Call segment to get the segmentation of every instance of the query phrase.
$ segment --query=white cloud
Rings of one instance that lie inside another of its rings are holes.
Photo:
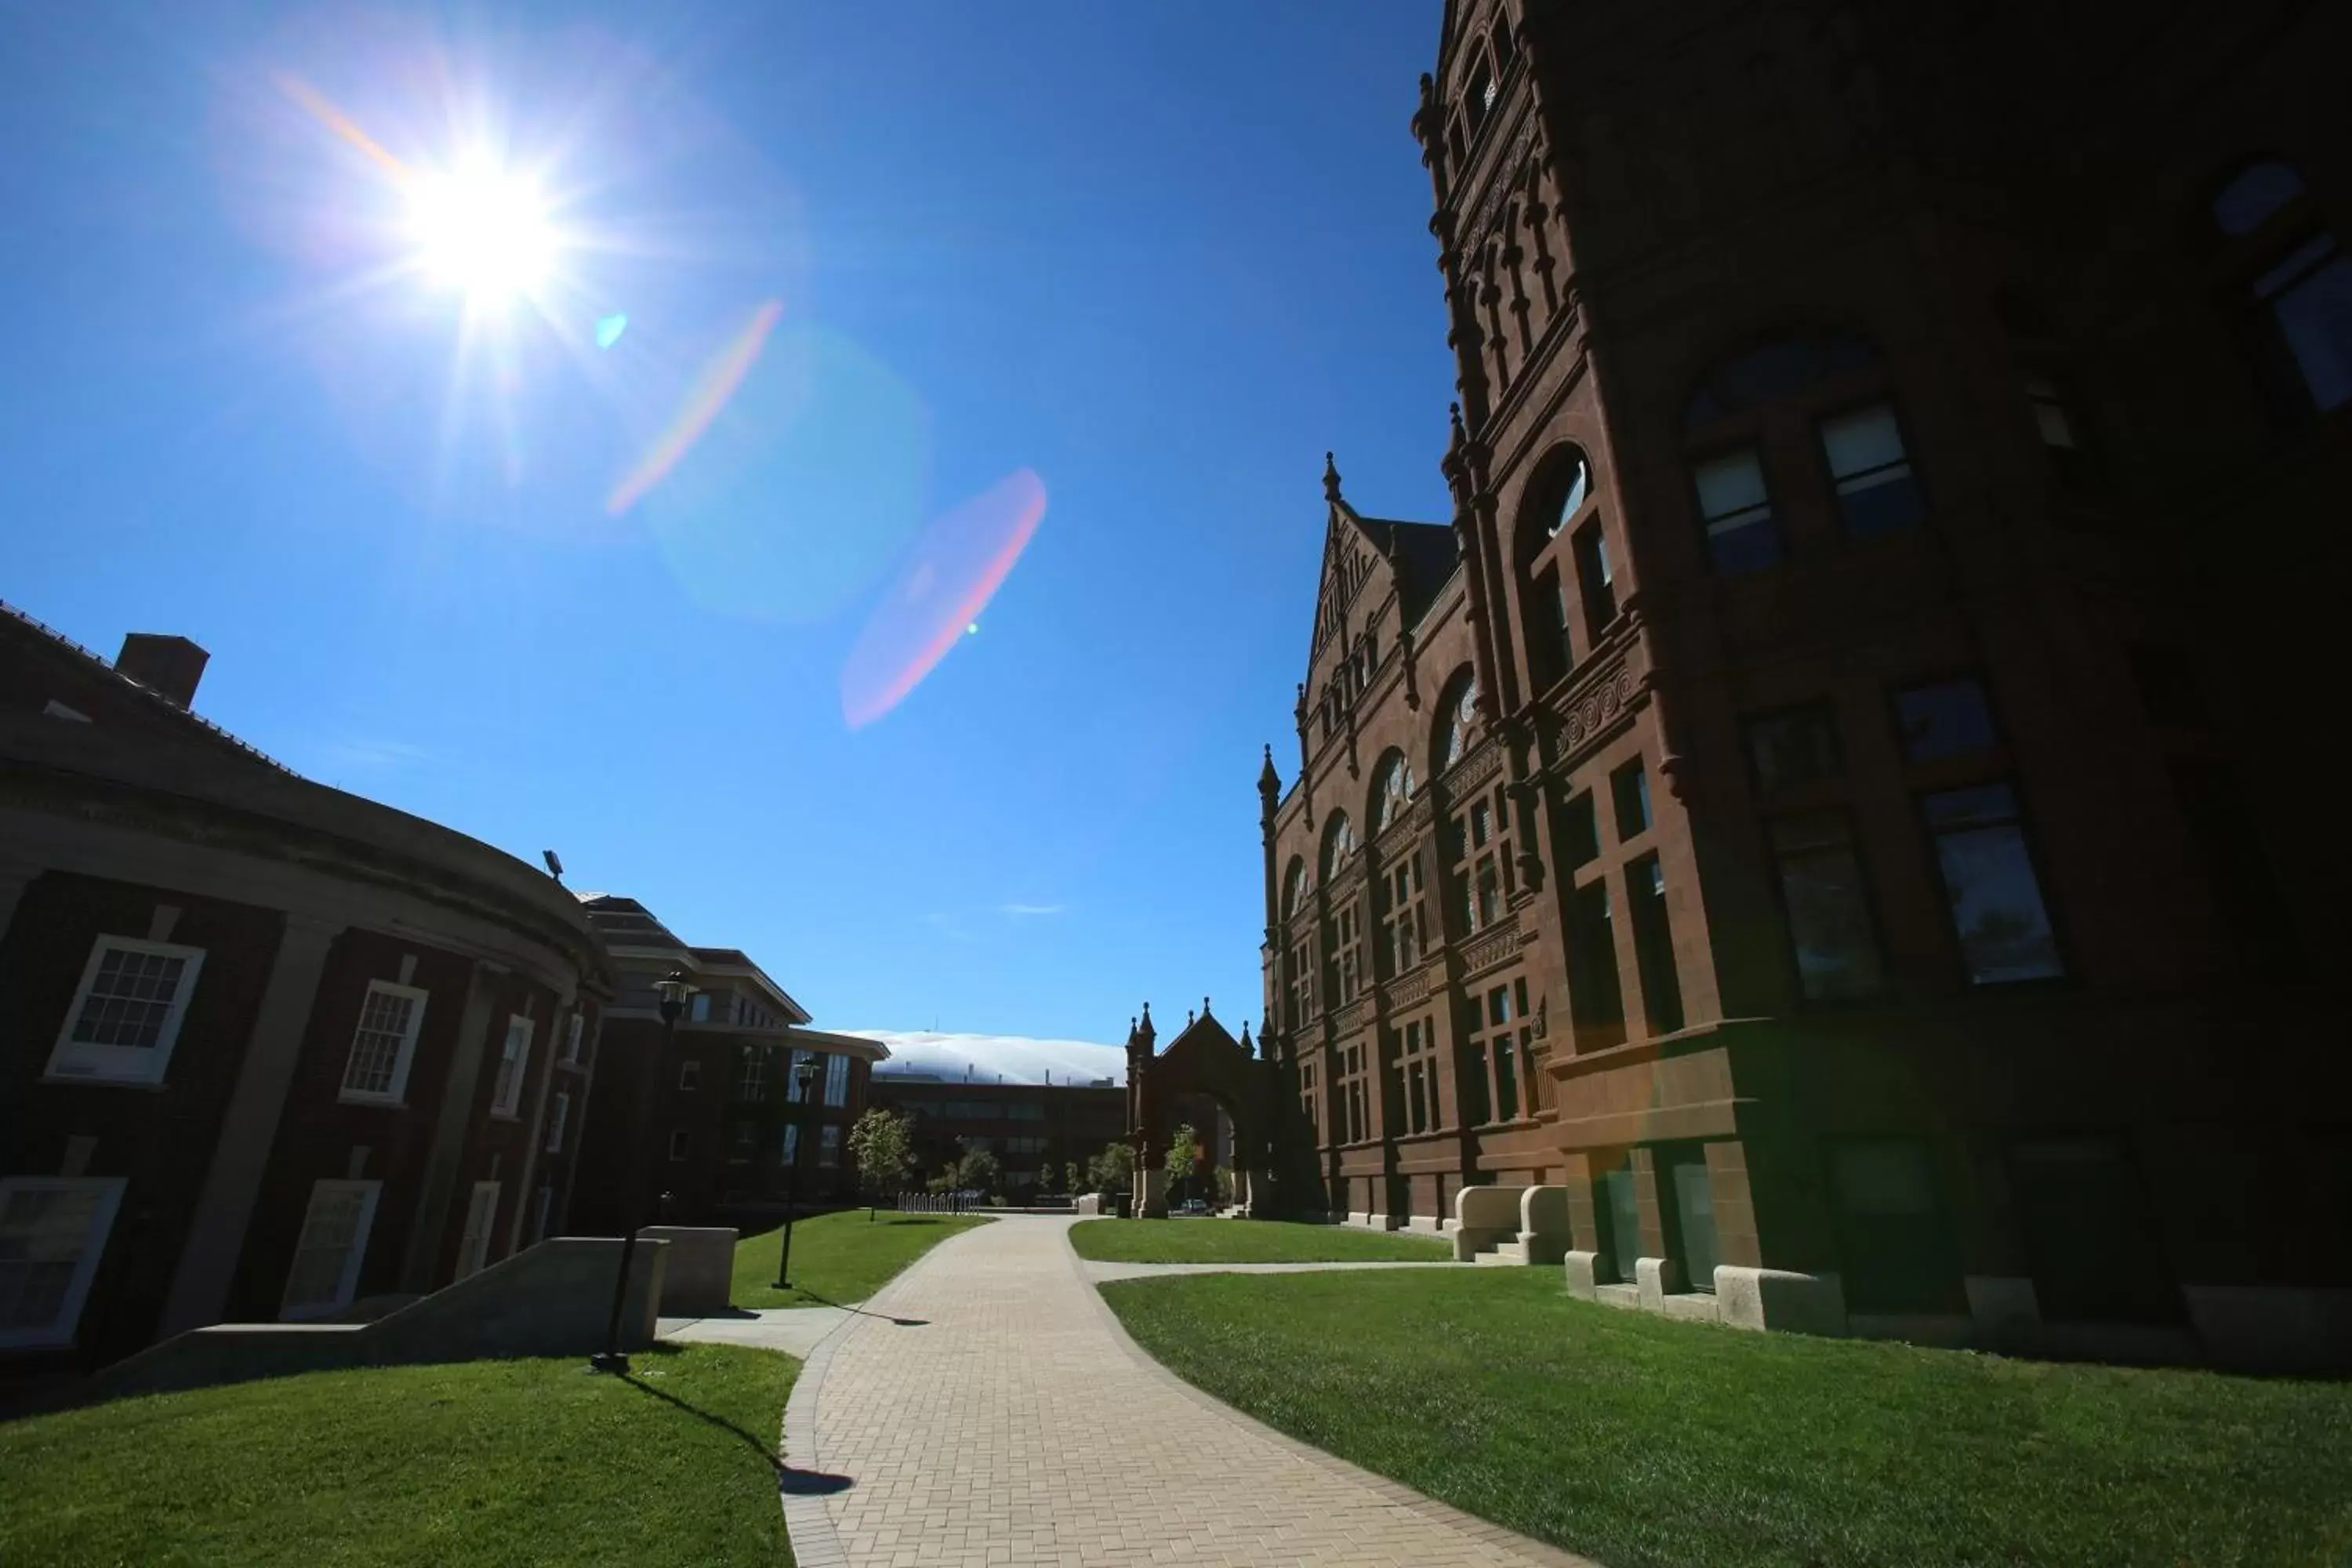
[[[1001,912],[1011,917],[1031,917],[1056,915],[1064,912],[1066,906],[1059,904],[1033,904],[1015,902],[1009,902],[1000,906]]]
[[[836,1032],[878,1040],[890,1047],[892,1058],[880,1066],[885,1073],[922,1073],[950,1080],[994,1081],[1001,1075],[1008,1082],[1038,1083],[1050,1075],[1054,1083],[1087,1083],[1104,1078],[1125,1083],[1125,1052],[1123,1047],[1068,1039],[1046,1039],[995,1035],[865,1029],[848,1029]]]

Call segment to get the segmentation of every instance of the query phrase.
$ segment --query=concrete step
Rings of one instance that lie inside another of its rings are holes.
[[[1482,1250],[1475,1254],[1474,1261],[1480,1266],[1524,1267],[1527,1263],[1526,1248],[1522,1243],[1514,1241],[1501,1244],[1491,1249]]]

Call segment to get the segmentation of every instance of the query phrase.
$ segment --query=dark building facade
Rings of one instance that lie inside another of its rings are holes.
[[[435,1289],[561,1227],[610,975],[587,919],[552,879],[488,846],[392,809],[305,781],[190,712],[206,656],[185,639],[133,636],[114,664],[0,606],[0,1375],[68,1374],[118,1359],[173,1332],[217,1321],[322,1318]]]
[[[2340,108],[2352,14],[2316,4],[2142,7],[2127,31],[2089,6],[1453,1],[1417,115],[1458,374],[1443,527],[1362,517],[1327,471],[1326,555],[1297,718],[1299,777],[1265,776],[1266,1047],[1283,1071],[1285,1200],[1381,1225],[1439,1226],[1468,1184],[1560,1188],[1577,1289],[1682,1315],[2044,1350],[2298,1366],[2352,1361],[2352,1073],[2318,980],[2342,936],[2341,849],[2299,753],[2341,660],[2326,637],[2352,503],[2352,163]]]
[[[624,1224],[731,1225],[752,1231],[780,1221],[790,1192],[800,1204],[837,1204],[856,1187],[847,1134],[865,1106],[871,1066],[889,1054],[879,1042],[810,1029],[807,1012],[740,950],[686,945],[635,900],[585,893],[582,906],[608,950],[618,981],[604,1031],[608,1082],[618,1086],[590,1110],[577,1210],[583,1223],[613,1234]],[[667,1052],[655,984],[674,971],[684,971],[693,987]],[[820,1070],[809,1100],[803,1101],[793,1068],[812,1060]],[[633,1168],[638,1174],[634,1205],[625,1217],[620,1200]]]
[[[1004,1084],[944,1079],[928,1074],[876,1073],[870,1089],[873,1103],[909,1118],[915,1167],[911,1181],[918,1184],[948,1170],[966,1151],[985,1151],[996,1156],[1011,1194],[1062,1190],[1066,1169],[1074,1161],[1082,1171],[1109,1145],[1126,1139],[1128,1125],[1126,1091],[1107,1079],[1086,1084]]]

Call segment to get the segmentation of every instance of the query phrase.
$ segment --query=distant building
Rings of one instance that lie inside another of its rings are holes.
[[[634,1158],[640,1177],[633,1215],[638,1224],[722,1224],[759,1229],[781,1218],[791,1184],[800,1203],[832,1203],[852,1195],[856,1175],[847,1152],[848,1131],[866,1105],[867,1075],[889,1052],[878,1041],[809,1029],[810,1015],[746,954],[735,949],[687,945],[634,899],[586,893],[582,908],[606,945],[618,978],[605,1028],[608,1090],[591,1110],[577,1212],[601,1234],[616,1232],[623,1222],[620,1201]],[[665,1057],[656,984],[674,970],[682,970],[697,988],[676,1028],[676,1051]],[[821,1068],[811,1103],[802,1103],[792,1067],[812,1059]]]
[[[0,1375],[69,1373],[118,1359],[173,1332],[217,1321],[335,1317],[368,1298],[430,1291],[562,1226],[610,972],[578,902],[542,871],[457,832],[299,777],[192,713],[207,655],[184,638],[132,635],[114,664],[0,605]]]
[[[1127,1127],[1126,1090],[1104,1079],[1081,1085],[943,1081],[933,1075],[877,1073],[869,1089],[873,1103],[909,1117],[917,1163],[908,1184],[916,1186],[945,1172],[967,1150],[984,1150],[997,1157],[1009,1192],[1060,1190],[1067,1165],[1075,1160],[1083,1168],[1111,1143],[1125,1141]],[[1051,1172],[1051,1179],[1041,1183],[1040,1172]]]
[[[1443,460],[1452,513],[1425,524],[1360,513],[1327,467],[1323,561],[1298,695],[1292,784],[1263,773],[1265,1041],[1284,1071],[1290,1202],[1380,1226],[1438,1226],[1468,1185],[1553,1187],[1580,1291],[1654,1311],[2052,1351],[2314,1366],[2352,1359],[2352,1070],[2326,965],[2344,947],[2343,846],[2305,753],[2325,748],[2352,495],[2352,167],[2342,108],[2352,11],[2315,5],[2141,6],[2122,32],[2088,9],[1999,1],[1874,7],[1450,0],[1412,127],[1429,172],[1458,409]]]

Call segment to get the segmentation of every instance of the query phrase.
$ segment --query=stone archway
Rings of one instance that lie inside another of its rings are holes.
[[[1237,1041],[1210,1012],[1205,997],[1202,1012],[1160,1052],[1148,1004],[1128,1039],[1129,1141],[1135,1156],[1134,1214],[1139,1217],[1164,1217],[1168,1211],[1167,1180],[1162,1165],[1180,1100],[1195,1096],[1209,1100],[1231,1122],[1235,1204],[1247,1212],[1271,1168],[1271,1110],[1274,1087],[1271,1065],[1257,1058],[1247,1043],[1247,1032]]]

